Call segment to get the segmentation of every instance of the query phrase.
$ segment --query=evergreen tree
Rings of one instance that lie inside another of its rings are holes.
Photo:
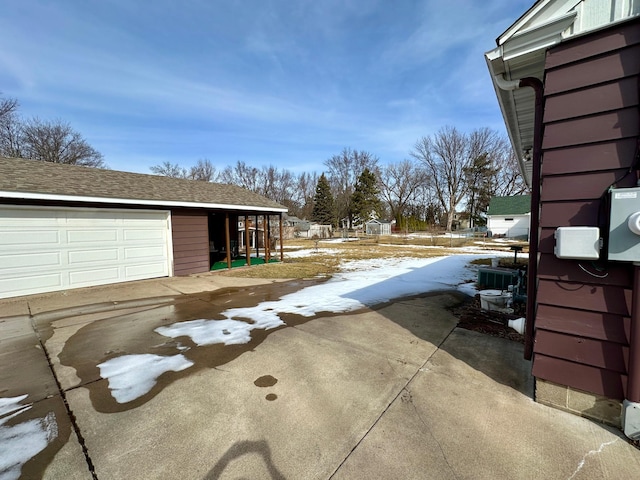
[[[334,225],[335,221],[334,208],[334,201],[329,183],[324,173],[320,177],[317,184],[314,199],[314,205],[312,215],[312,220],[327,225]]]
[[[497,172],[487,154],[484,153],[474,158],[470,165],[463,169],[468,188],[467,212],[471,221],[471,226],[482,225],[487,224],[482,215],[488,207],[490,199],[493,194],[491,181],[495,176]]]
[[[370,219],[373,212],[376,217],[380,215],[382,205],[379,196],[379,191],[377,179],[374,173],[366,167],[360,175],[357,181],[354,192],[351,199],[352,216],[355,224],[363,223]]]

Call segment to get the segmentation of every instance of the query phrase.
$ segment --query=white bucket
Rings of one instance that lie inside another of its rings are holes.
[[[506,307],[508,301],[511,297],[512,294],[508,292],[504,292],[501,290],[493,290],[483,290],[479,292],[481,301],[481,309],[489,311],[504,311]]]
[[[499,266],[500,258],[492,258],[491,261],[491,266],[494,267],[494,268]]]

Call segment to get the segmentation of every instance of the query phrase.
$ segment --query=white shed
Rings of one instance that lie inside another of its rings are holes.
[[[526,195],[518,196],[492,197],[487,212],[487,227],[493,237],[522,238],[529,239],[530,225],[530,196]]]
[[[382,221],[375,219],[366,222],[365,227],[365,231],[367,235],[391,235],[391,222],[386,221]]]

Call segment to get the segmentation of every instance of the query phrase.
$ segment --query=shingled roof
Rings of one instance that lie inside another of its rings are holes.
[[[520,195],[518,196],[502,196],[492,197],[488,206],[487,215],[522,215],[530,213],[531,209],[530,205],[531,201],[530,195]]]
[[[279,212],[286,212],[287,208],[276,202],[239,186],[134,173],[21,159],[0,157],[0,198],[14,198],[107,203],[217,208]]]

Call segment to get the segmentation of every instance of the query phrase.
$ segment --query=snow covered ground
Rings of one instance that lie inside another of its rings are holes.
[[[44,417],[33,419],[14,425],[6,425],[9,420],[31,409],[31,404],[25,405],[21,403],[26,399],[28,395],[23,395],[18,397],[0,398],[0,480],[12,480],[20,478],[22,465],[47,447],[48,443],[57,437],[58,429],[55,415],[52,411]]]

